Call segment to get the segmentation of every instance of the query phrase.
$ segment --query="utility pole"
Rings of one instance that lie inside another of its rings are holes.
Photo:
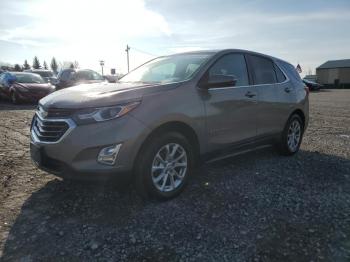
[[[127,54],[127,64],[128,74],[129,72],[129,52],[130,48],[127,44],[126,50],[125,50]]]
[[[103,75],[103,71],[104,61],[102,60],[100,60],[100,64],[102,71],[102,77]]]

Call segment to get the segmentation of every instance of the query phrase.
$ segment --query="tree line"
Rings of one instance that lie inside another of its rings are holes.
[[[33,62],[31,66],[28,62],[26,58],[23,65],[17,64],[14,65],[14,70],[16,71],[20,71],[34,69],[40,69],[49,70],[49,67],[45,60],[42,66],[37,56],[33,57]],[[79,64],[77,61],[73,62],[64,62],[60,66],[55,58],[56,57],[52,57],[50,65],[50,69],[56,74],[58,73],[59,68],[70,68],[75,69],[79,68]]]

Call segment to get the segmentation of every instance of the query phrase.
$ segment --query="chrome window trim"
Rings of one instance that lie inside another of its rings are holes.
[[[76,126],[75,122],[71,119],[67,118],[62,118],[48,119],[42,118],[37,112],[35,113],[36,117],[40,118],[40,120],[50,122],[64,122],[68,124],[68,128],[64,134],[58,140],[53,142],[51,141],[41,141],[35,133],[34,129],[35,128],[31,127],[31,135],[32,141],[36,144],[56,144],[61,142]]]
[[[285,81],[280,83],[264,84],[253,85],[241,86],[224,87],[213,88],[207,89],[210,90],[218,90],[229,89],[240,88],[253,87],[266,86],[270,85],[268,86],[275,85],[281,85],[289,82],[290,79],[286,76],[286,80]],[[282,72],[284,73],[283,70]]]
[[[286,79],[285,80],[285,81],[277,83],[262,84],[252,85],[238,86],[224,87],[220,87],[207,89],[208,91],[213,90],[220,90],[231,89],[238,88],[255,87],[263,86],[274,85],[280,85],[288,83],[290,80],[290,79],[283,69],[281,68],[275,60],[270,58],[266,58],[266,59],[270,59],[281,71],[284,75]]]

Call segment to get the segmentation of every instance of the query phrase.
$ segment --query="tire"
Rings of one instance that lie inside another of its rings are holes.
[[[14,92],[11,92],[10,98],[12,103],[16,105],[20,103],[18,96],[16,93],[17,92],[12,91]]]
[[[296,114],[293,114],[288,120],[283,131],[279,142],[278,143],[279,152],[283,155],[284,155],[288,156],[293,155],[298,152],[301,144],[304,131],[304,124],[300,116]]]
[[[167,200],[173,198],[182,192],[186,185],[193,169],[194,165],[194,151],[188,140],[182,135],[176,132],[170,132],[155,136],[142,147],[135,165],[135,186],[138,193],[144,198],[155,198],[161,200]],[[175,152],[174,156],[170,155]],[[167,153],[169,158],[167,159]]]

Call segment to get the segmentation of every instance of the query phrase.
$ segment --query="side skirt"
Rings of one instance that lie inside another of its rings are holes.
[[[227,158],[243,154],[262,149],[268,148],[273,146],[281,134],[274,134],[270,135],[256,138],[252,140],[251,139],[244,141],[232,144],[227,147],[223,149],[207,153],[201,156],[201,162],[210,163]]]

